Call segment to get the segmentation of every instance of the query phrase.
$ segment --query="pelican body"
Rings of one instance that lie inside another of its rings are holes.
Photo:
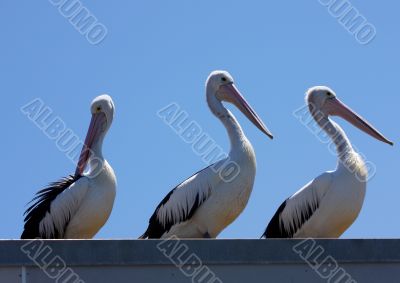
[[[116,178],[112,168],[104,158],[102,152],[102,146],[104,138],[110,127],[113,120],[114,110],[114,103],[109,95],[101,95],[94,99],[91,105],[92,118],[75,173],[57,182],[52,183],[46,188],[38,192],[32,201],[33,203],[25,212],[25,223],[23,232],[21,236],[22,239],[32,239],[36,238],[47,239],[91,239],[107,221],[113,207],[116,191]],[[89,170],[85,173],[87,166]]]
[[[368,171],[362,158],[354,149],[345,133],[340,126],[330,119],[330,116],[340,116],[358,128],[380,141],[393,145],[393,143],[387,139],[365,120],[339,100],[334,92],[329,87],[314,87],[308,90],[306,97],[306,102],[313,117],[318,124],[327,134],[336,146],[339,162],[336,170],[324,173],[313,180],[288,199],[281,205],[272,219],[263,235],[266,238],[338,238],[353,224],[360,212],[365,198],[368,175]]]
[[[216,71],[211,73],[206,83],[206,94],[208,106],[213,114],[222,122],[228,133],[231,147],[228,157],[198,172],[174,188],[159,204],[150,219],[148,228],[140,238],[167,238],[174,236],[181,238],[216,238],[220,232],[235,220],[241,214],[248,202],[253,187],[256,170],[256,160],[254,150],[251,144],[244,134],[238,122],[231,112],[223,106],[222,101],[231,103],[238,107],[245,116],[264,133],[272,139],[272,135],[261,120],[248,104],[235,86],[233,79],[227,71]],[[214,168],[221,168],[227,161],[234,162],[239,166],[240,172],[234,179],[228,181]]]

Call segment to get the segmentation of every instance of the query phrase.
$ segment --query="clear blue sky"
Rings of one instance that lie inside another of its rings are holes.
[[[0,1],[1,44],[0,49],[2,120],[0,176],[2,181],[0,204],[0,238],[18,238],[22,230],[25,205],[47,183],[74,172],[74,166],[41,131],[20,112],[20,107],[38,96],[83,139],[90,121],[89,104],[96,95],[107,93],[112,96],[116,106],[115,120],[104,144],[104,153],[118,176],[117,196],[110,219],[96,238],[136,238],[146,229],[148,219],[161,199],[176,185],[200,169],[206,166],[178,136],[156,116],[157,110],[175,101],[224,148],[229,149],[227,135],[219,121],[212,116],[205,102],[204,82],[210,71],[217,69],[228,69],[234,77],[238,87],[276,137],[272,142],[259,131],[239,112],[231,106],[257,154],[258,170],[253,192],[247,208],[237,220],[221,234],[219,238],[254,238],[260,236],[280,203],[320,173],[335,168],[337,158],[292,116],[292,112],[303,104],[305,90],[314,85],[328,85],[336,91],[339,97],[395,142],[399,141],[399,92],[396,86],[400,76],[399,2],[394,0],[383,3],[357,0],[351,2],[377,28],[377,37],[368,45],[360,45],[318,1],[234,1],[222,0],[186,1],[124,1],[103,3],[92,1],[81,2],[108,28],[107,38],[96,47],[88,43],[49,1]],[[375,140],[339,119],[335,119],[344,127],[352,142],[377,166],[377,175],[369,183],[364,206],[358,219],[343,237],[349,238],[400,237],[399,145],[391,147]]]

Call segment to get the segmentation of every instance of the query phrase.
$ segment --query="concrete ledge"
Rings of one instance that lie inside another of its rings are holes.
[[[44,240],[43,244],[50,247],[55,254],[62,255],[63,259],[70,265],[171,265],[170,261],[156,246],[163,241],[157,240]],[[293,251],[293,247],[303,241],[297,240],[181,240],[180,243],[187,245],[192,253],[200,257],[204,263],[213,264],[267,264],[276,263],[280,264],[293,263],[303,263],[302,259]],[[326,253],[335,258],[338,262],[361,263],[400,263],[400,240],[391,240],[316,240],[315,243],[323,247]],[[22,246],[29,242],[24,240],[1,240],[0,245],[0,266],[31,266],[35,264],[21,250]]]
[[[129,276],[148,279],[139,282],[193,282],[186,277],[166,254],[171,255],[172,249],[179,248],[175,256],[181,253],[181,259],[187,258],[189,254],[194,254],[201,260],[202,264],[211,268],[223,282],[244,282],[249,283],[246,279],[249,274],[256,274],[260,280],[251,280],[251,282],[328,282],[327,278],[323,280],[304,258],[309,250],[308,262],[323,263],[327,257],[333,258],[336,263],[358,278],[356,282],[400,282],[400,240],[310,240],[306,241],[296,240],[177,240],[165,242],[157,240],[38,240],[34,242],[18,240],[0,240],[0,282],[22,282],[21,277],[41,278],[24,282],[56,282],[46,277],[38,263],[29,256],[40,250],[41,256],[37,255],[36,261],[47,263],[51,257],[59,256],[68,268],[70,267],[87,279],[83,282],[111,282],[102,280],[111,280],[105,274],[114,274],[112,283],[123,282]],[[265,275],[278,281],[261,280]],[[21,269],[28,268],[28,273],[23,276]],[[372,281],[380,279],[384,281]]]

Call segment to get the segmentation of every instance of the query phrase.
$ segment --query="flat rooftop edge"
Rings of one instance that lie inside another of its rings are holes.
[[[33,257],[37,258],[46,256],[47,254],[58,255],[70,266],[108,266],[157,265],[171,265],[170,257],[175,253],[193,254],[200,258],[204,264],[224,265],[247,264],[303,264],[302,254],[309,252],[331,256],[339,263],[400,263],[400,239],[355,239],[333,240],[324,239],[314,240],[310,239],[302,240],[231,240],[227,239],[215,240],[178,240],[173,240],[32,240],[0,240],[0,267],[21,266],[32,266],[36,264],[30,259]]]

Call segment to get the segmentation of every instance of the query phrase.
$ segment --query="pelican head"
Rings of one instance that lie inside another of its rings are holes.
[[[90,108],[92,116],[86,138],[84,143],[76,170],[75,175],[76,176],[82,175],[86,167],[92,151],[93,146],[103,138],[111,126],[113,120],[114,112],[115,107],[111,97],[108,95],[100,95],[93,100]]]
[[[114,104],[112,99],[109,95],[105,94],[104,94],[97,97],[92,101],[91,105],[91,109],[92,117],[95,116],[100,116],[104,115],[103,125],[102,126],[105,131],[107,131],[110,127],[112,123],[114,115],[114,108],[115,110]]]
[[[236,87],[234,83],[233,77],[226,71],[213,71],[209,76],[206,83],[206,87],[210,94],[214,96],[216,100],[231,103],[237,107],[257,128],[273,140],[273,136],[267,128],[263,122],[252,108],[247,102]]]
[[[390,145],[393,145],[393,143],[385,137],[377,130],[367,121],[354,111],[338,99],[336,94],[333,90],[328,87],[324,86],[316,86],[309,89],[306,94],[306,100],[309,106],[311,112],[315,113],[319,112],[327,116],[338,116],[346,120],[354,126],[358,128],[364,132],[380,141],[381,141]]]

